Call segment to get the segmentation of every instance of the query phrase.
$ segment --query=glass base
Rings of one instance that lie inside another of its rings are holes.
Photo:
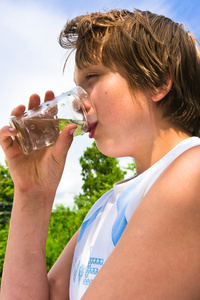
[[[30,153],[33,149],[31,141],[30,141],[28,132],[26,128],[25,128],[23,123],[22,120],[17,118],[13,116],[13,117],[10,118],[10,125],[17,130],[18,133],[17,134],[15,137],[15,139],[18,145],[26,155],[30,154]]]

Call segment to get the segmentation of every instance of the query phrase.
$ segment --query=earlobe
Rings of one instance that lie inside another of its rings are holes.
[[[151,97],[154,102],[157,102],[164,98],[170,90],[172,86],[173,83],[172,78],[170,73],[168,73],[168,81],[167,86],[163,87],[161,86],[157,88],[158,92]]]

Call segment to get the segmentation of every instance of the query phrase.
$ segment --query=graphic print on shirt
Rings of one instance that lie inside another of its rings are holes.
[[[126,221],[125,213],[128,202],[129,201],[123,201],[125,200],[123,196],[120,196],[117,201],[117,216],[114,222],[112,229],[112,240],[115,247],[124,231],[127,224],[127,219]]]
[[[84,222],[83,223],[81,227],[81,229],[79,234],[78,241],[77,243],[81,241],[79,240],[81,240],[84,233],[88,226],[90,226],[96,218],[102,207],[103,206],[99,207],[99,210],[98,208],[96,212],[95,210],[95,212],[89,219]]]
[[[96,275],[103,264],[104,263],[104,259],[92,257],[90,257],[87,266],[81,263],[81,261],[80,260],[75,262],[73,276],[73,282],[78,281],[78,287],[80,284],[81,282],[81,280],[83,285],[89,285],[92,281],[93,279]]]

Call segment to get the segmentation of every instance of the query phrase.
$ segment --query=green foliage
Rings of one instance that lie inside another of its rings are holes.
[[[5,166],[4,167],[1,163],[0,166],[0,224],[4,226],[9,220],[10,218],[12,206],[14,191],[14,185],[9,172],[7,165]]]
[[[132,176],[136,175],[137,174],[136,169],[135,163],[134,160],[134,158],[131,163],[129,163],[127,168],[126,169],[131,171],[132,172]]]
[[[52,213],[49,226],[46,247],[46,254],[47,272],[50,269],[57,259],[59,255],[75,232],[77,231],[81,224],[78,217],[76,212],[75,209],[71,210],[61,205],[56,208]]]
[[[84,182],[82,188],[83,192],[75,196],[75,203],[78,208],[80,213],[84,216],[89,209],[96,201],[99,198],[107,191],[112,188],[114,183],[123,179],[126,172],[121,170],[119,166],[117,158],[111,158],[104,155],[97,149],[95,142],[94,142],[91,147],[86,150],[83,155],[80,159],[80,163],[82,168],[81,174]]]
[[[9,223],[6,223],[4,226],[0,225],[0,283],[1,285],[1,280],[3,268],[3,264],[5,255],[6,248],[8,235]]]
[[[14,185],[9,172],[8,167],[7,165],[3,166],[4,165],[0,164],[0,281],[1,283],[1,279],[3,267],[4,258],[6,249],[8,235],[9,223],[11,212],[13,200],[14,190]]]

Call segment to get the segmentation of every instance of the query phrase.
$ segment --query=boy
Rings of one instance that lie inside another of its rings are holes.
[[[200,299],[199,279],[200,273],[200,202],[199,198],[200,160],[199,118],[200,72],[200,58],[194,37],[185,31],[183,27],[167,18],[147,12],[136,11],[134,12],[113,10],[107,13],[96,13],[78,17],[67,23],[60,36],[60,43],[64,48],[76,50],[75,82],[87,91],[96,109],[98,121],[90,132],[90,137],[95,139],[98,148],[104,154],[113,157],[131,156],[135,159],[137,176],[126,181],[119,182],[96,202],[86,217],[80,229],[72,238],[47,276],[45,265],[45,244],[49,220],[54,197],[64,166],[66,156],[72,140],[72,135],[75,125],[70,123],[62,132],[56,145],[33,153],[28,158],[22,154],[11,137],[16,135],[16,131],[7,126],[1,129],[0,138],[1,145],[5,152],[15,186],[15,195],[3,275],[1,300],[16,299],[88,299],[172,299],[176,300]],[[39,104],[39,96],[31,95],[29,109]],[[16,116],[25,110],[24,106],[19,106],[11,112]],[[48,91],[44,101],[53,99],[53,93]]]

